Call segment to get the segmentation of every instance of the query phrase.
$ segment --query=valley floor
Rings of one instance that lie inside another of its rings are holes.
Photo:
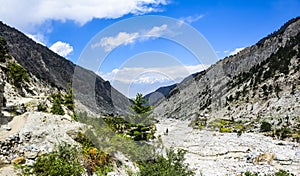
[[[165,147],[181,148],[187,150],[186,158],[186,162],[190,164],[190,168],[195,170],[196,175],[201,175],[208,176],[212,175],[216,176],[233,175],[239,175],[240,173],[248,171],[263,174],[273,174],[281,169],[288,171],[297,175],[300,175],[300,144],[278,140],[275,140],[270,137],[263,136],[262,134],[244,133],[240,136],[235,133],[222,133],[205,130],[194,129],[188,126],[189,121],[183,121],[172,119],[166,119],[160,121],[157,125],[157,136],[161,135],[162,141]],[[265,153],[267,152],[276,154],[274,160],[269,164],[266,162],[260,162],[256,164],[246,159],[249,157]]]

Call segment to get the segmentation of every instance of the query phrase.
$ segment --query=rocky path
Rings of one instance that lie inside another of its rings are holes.
[[[0,141],[5,139],[6,138],[7,138],[12,135],[20,131],[23,126],[24,126],[28,117],[28,114],[23,115],[14,117],[12,121],[7,124],[7,126],[11,129],[8,131],[4,130],[6,129],[2,129],[1,128],[2,132],[0,130]]]
[[[162,140],[165,147],[170,148],[168,147],[182,148],[187,150],[186,158],[186,162],[189,163],[191,168],[194,169],[197,175],[215,175],[213,176],[236,175],[246,171],[257,172],[264,174],[271,174],[281,169],[289,171],[297,175],[300,175],[300,147],[299,143],[294,143],[277,140],[273,140],[272,138],[263,136],[262,134],[245,133],[238,137],[236,133],[221,133],[204,130],[195,130],[188,126],[189,122],[187,121],[182,121],[171,119],[166,119],[157,124],[157,135],[161,135]],[[252,156],[265,153],[266,152],[274,153],[276,158],[269,164],[266,162],[261,162],[256,165],[246,159],[250,156]],[[168,134],[166,132],[168,128]]]

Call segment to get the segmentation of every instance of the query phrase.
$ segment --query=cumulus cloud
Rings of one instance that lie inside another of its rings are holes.
[[[73,50],[73,47],[69,44],[61,41],[57,41],[57,42],[53,44],[53,45],[49,48],[53,51],[63,57],[67,57]]]
[[[126,45],[134,43],[137,40],[146,40],[150,38],[156,38],[161,37],[165,33],[167,29],[167,25],[165,24],[164,24],[160,26],[155,26],[152,28],[151,29],[138,32],[129,33],[125,32],[121,32],[119,33],[115,36],[109,37],[105,37],[100,40],[100,42],[92,44],[91,46],[92,48],[99,47],[99,46],[103,47],[106,52],[108,52],[119,46],[123,45],[127,46]]]
[[[47,21],[52,20],[58,20],[63,22],[67,20],[70,20],[82,25],[90,21],[94,18],[102,19],[103,18],[112,18],[112,19],[121,17],[127,14],[133,14],[138,15],[152,12],[161,11],[161,6],[168,4],[167,0],[120,0],[74,0],[70,1],[52,0],[28,0],[24,1],[16,0],[11,0],[1,3],[0,14],[0,20],[1,20],[10,25],[23,29],[25,29],[33,25],[33,26],[42,24]],[[16,14],[16,12],[20,12],[22,14]]]
[[[127,67],[119,69],[115,69],[108,73],[100,73],[100,76],[104,78],[105,80],[114,81],[118,81],[127,84],[133,84],[131,83],[140,84],[148,84],[161,83],[171,81],[180,81],[191,74],[194,73],[201,71],[209,67],[209,65],[205,65],[199,64],[200,65],[188,66],[184,66],[160,67],[145,68],[141,67]]]
[[[237,48],[229,53],[229,55],[234,55],[243,50],[245,47],[240,47],[242,48]]]

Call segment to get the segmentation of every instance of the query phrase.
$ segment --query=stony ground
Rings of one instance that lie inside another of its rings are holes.
[[[213,176],[236,175],[247,171],[254,172],[258,172],[262,174],[271,174],[281,169],[289,171],[297,175],[300,175],[300,144],[272,139],[272,138],[264,136],[260,134],[244,133],[240,136],[235,133],[222,133],[205,130],[192,129],[189,125],[188,127],[189,121],[183,121],[172,119],[166,119],[157,124],[157,136],[161,135],[162,140],[165,147],[183,148],[187,150],[186,158],[186,162],[190,164],[190,168],[194,169],[197,175],[215,175]],[[275,159],[269,164],[266,162],[261,162],[255,166],[247,157],[264,153],[266,152],[270,152],[275,154]]]

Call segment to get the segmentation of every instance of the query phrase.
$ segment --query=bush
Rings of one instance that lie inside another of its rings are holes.
[[[275,173],[275,176],[293,176],[295,175],[283,170],[279,170],[279,171]]]
[[[231,133],[232,132],[230,128],[222,127],[220,129],[221,134],[222,133]]]
[[[140,163],[140,175],[143,176],[187,176],[194,175],[194,172],[189,169],[187,164],[184,164],[184,155],[186,154],[186,150],[178,149],[176,153],[172,148],[169,150],[167,150],[167,156],[165,159],[163,156],[159,155],[160,156],[155,156],[153,160],[144,161]]]
[[[280,170],[274,174],[271,175],[278,176],[295,176],[295,175],[283,170]],[[260,174],[256,173],[252,173],[248,171],[243,174],[246,176],[257,176]],[[270,175],[264,175],[267,176],[272,176]]]
[[[69,94],[65,95],[64,99],[64,103],[67,108],[72,111],[74,110],[74,105],[73,92],[72,88],[70,86],[69,84],[68,93]]]
[[[47,110],[47,105],[40,103],[39,103],[37,107],[37,110],[41,112],[46,112]]]
[[[284,128],[278,129],[276,131],[276,135],[280,137],[281,140],[282,138],[282,140],[289,137],[292,137],[292,133],[290,129],[286,127],[282,127]]]
[[[32,175],[32,174],[41,176],[58,175],[63,175],[67,176],[71,175],[75,176],[79,176],[83,173],[84,169],[83,168],[80,164],[78,155],[79,151],[74,147],[73,148],[70,144],[64,143],[62,144],[57,146],[56,150],[50,153],[41,155],[37,158],[36,163],[32,166],[21,166],[24,175]]]
[[[261,123],[260,130],[262,132],[268,132],[272,130],[272,125],[269,123],[264,121]]]
[[[54,98],[52,107],[51,108],[51,113],[58,115],[64,115],[65,113],[61,105],[62,104],[62,100],[60,94],[53,95]]]
[[[26,82],[30,81],[29,80],[29,77],[28,72],[25,68],[15,62],[12,62],[9,67],[8,77],[9,75],[9,77],[12,81],[15,86],[20,87],[21,83],[25,81]]]
[[[244,175],[247,176],[258,176],[258,174],[256,173],[252,173],[248,171],[247,172],[246,171]]]

